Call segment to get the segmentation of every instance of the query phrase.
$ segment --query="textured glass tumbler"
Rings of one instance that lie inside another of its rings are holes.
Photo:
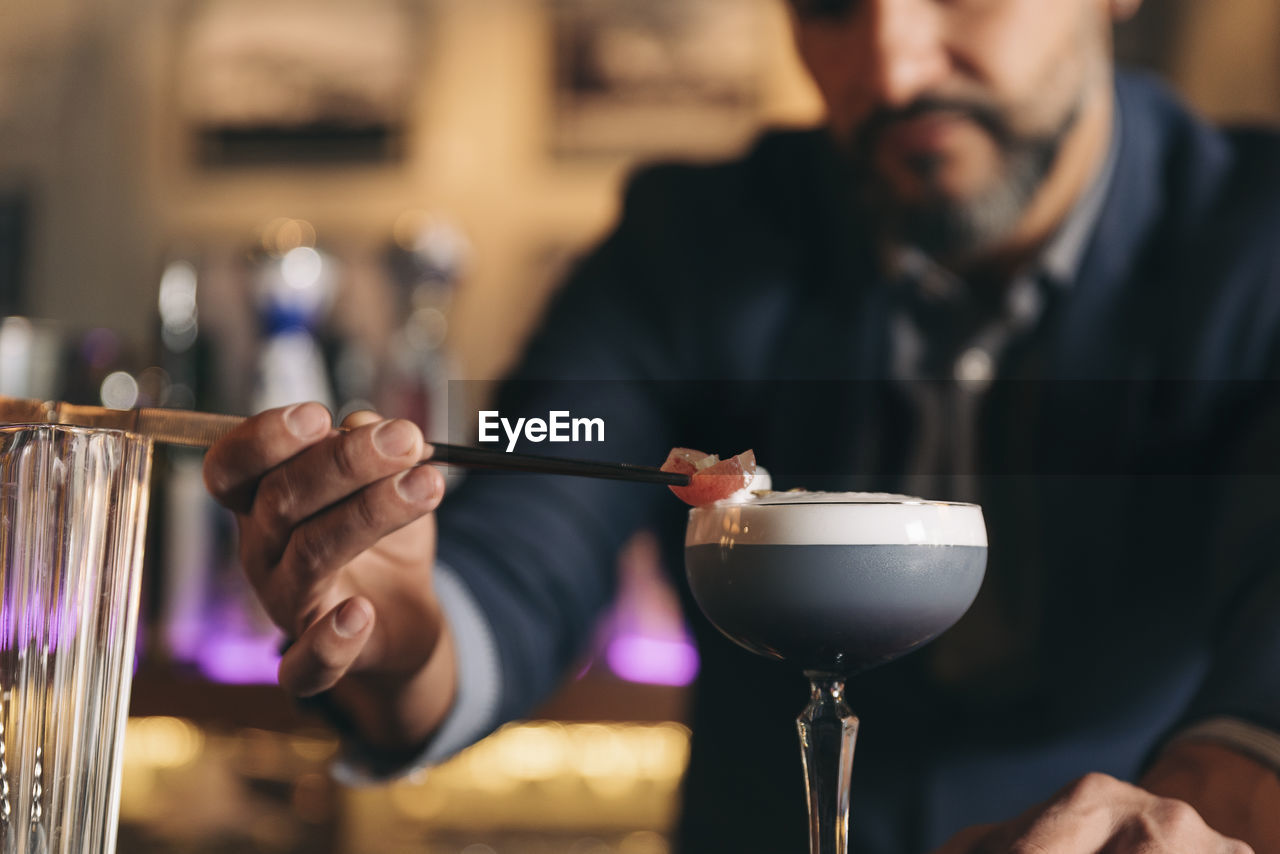
[[[0,744],[0,854],[113,854],[116,845],[123,741],[131,682],[151,459],[151,441],[123,432],[40,425],[0,428]]]

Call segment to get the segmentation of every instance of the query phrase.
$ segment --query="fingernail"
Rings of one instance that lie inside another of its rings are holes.
[[[333,624],[334,631],[339,637],[350,638],[360,633],[368,624],[372,616],[368,607],[362,600],[352,599],[342,605],[335,614]]]
[[[409,422],[404,420],[392,420],[384,423],[375,428],[373,435],[373,442],[378,451],[387,457],[396,457],[405,455],[413,449],[417,440],[417,428]]]
[[[409,470],[400,476],[395,483],[395,488],[399,496],[408,503],[417,503],[426,500],[434,495],[436,487],[433,475],[428,466],[421,466]]]
[[[304,403],[295,405],[285,412],[284,418],[287,427],[297,438],[304,439],[312,438],[323,432],[327,432],[332,425],[332,421],[328,412],[320,404]]]

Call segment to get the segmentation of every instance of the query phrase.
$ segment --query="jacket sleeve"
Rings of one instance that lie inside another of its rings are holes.
[[[478,738],[502,722],[525,715],[557,686],[564,672],[580,654],[615,589],[616,554],[627,537],[662,512],[680,512],[677,500],[662,486],[572,477],[472,472],[439,509],[439,561],[448,568],[487,625],[496,657],[496,679],[486,720],[472,722],[472,735]],[[632,182],[621,223],[611,236],[579,265],[553,302],[522,358],[489,408],[513,424],[519,418],[543,418],[559,412],[572,419],[594,419],[603,430],[581,431],[578,442],[520,441],[514,451],[657,466],[673,444],[681,408],[671,379],[682,374],[681,359],[688,358],[671,321],[670,295],[678,288],[683,264],[663,248],[662,234],[649,224],[661,218],[669,182],[651,173]]]

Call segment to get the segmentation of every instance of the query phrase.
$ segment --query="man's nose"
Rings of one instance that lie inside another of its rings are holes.
[[[863,43],[868,90],[881,106],[896,108],[906,106],[943,79],[950,66],[949,53],[945,40],[943,11],[938,0],[867,0],[864,8]]]

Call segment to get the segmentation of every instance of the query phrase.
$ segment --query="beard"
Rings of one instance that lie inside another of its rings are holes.
[[[861,188],[858,203],[888,242],[913,246],[938,259],[971,257],[1011,234],[1049,175],[1066,140],[1081,114],[1082,104],[1078,99],[1053,129],[1034,134],[1017,130],[1007,114],[996,106],[966,100],[924,97],[901,109],[876,111],[860,128],[848,150],[855,173],[855,186]],[[918,199],[905,200],[875,164],[875,154],[885,134],[895,123],[940,112],[969,119],[989,136],[997,148],[997,172],[980,190],[962,198],[949,195],[941,185],[941,173],[947,163],[942,155],[922,155],[906,159],[905,167],[924,188]]]

